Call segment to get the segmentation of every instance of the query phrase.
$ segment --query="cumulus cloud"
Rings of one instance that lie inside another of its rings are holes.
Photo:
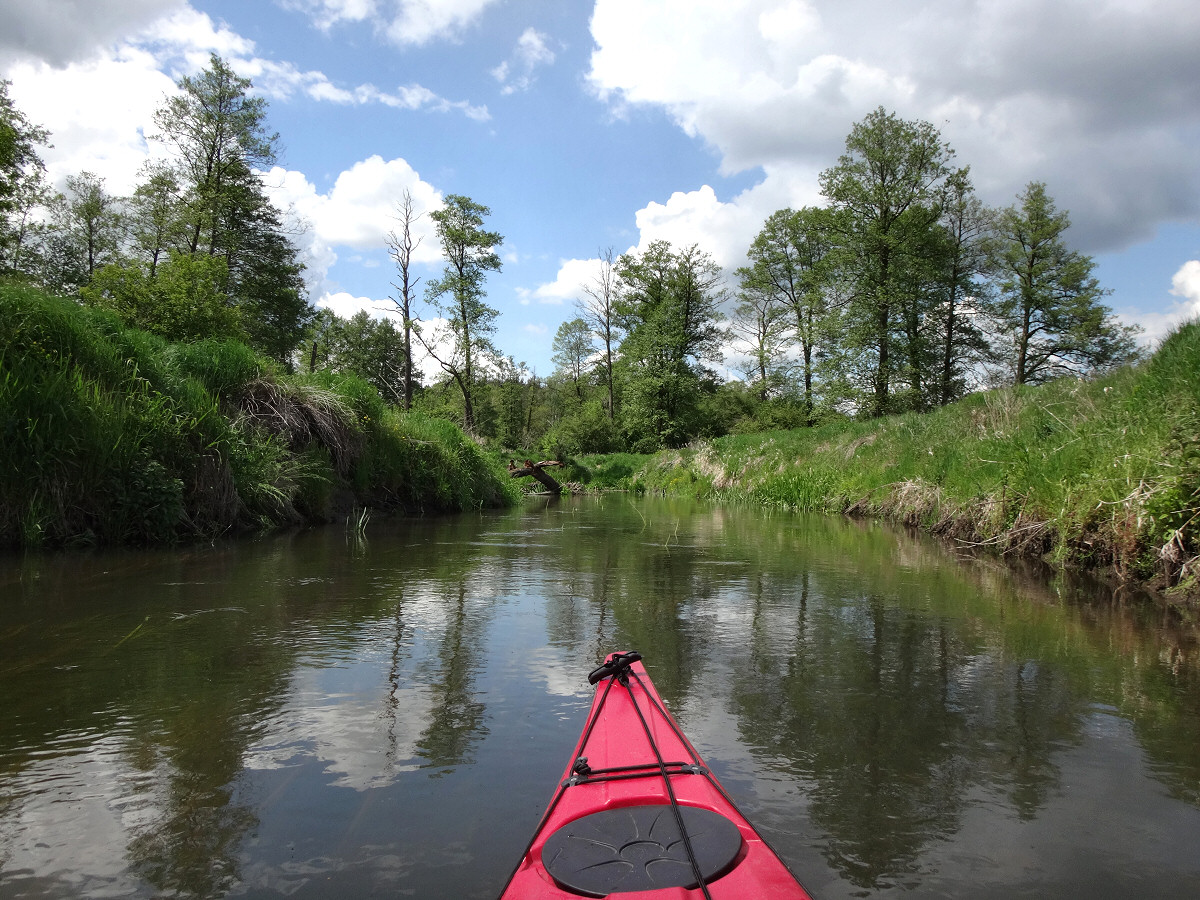
[[[387,234],[398,229],[397,206],[407,189],[411,193],[418,217],[411,227],[419,243],[414,253],[414,264],[436,263],[440,258],[434,223],[427,213],[442,206],[441,194],[403,159],[386,160],[377,155],[356,163],[337,177],[329,191],[322,192],[302,173],[275,167],[263,176],[271,201],[279,208],[293,210],[300,219],[308,223],[308,229],[295,240],[305,255],[310,293],[320,299],[332,293],[326,282],[327,273],[338,259],[335,247],[348,247],[360,250],[378,250],[384,247]]]
[[[557,56],[549,46],[547,36],[530,27],[522,33],[510,58],[492,70],[492,75],[502,86],[501,92],[506,95],[528,90],[536,79],[535,72],[540,66],[552,64]]]
[[[985,201],[1006,206],[1029,180],[1045,180],[1060,206],[1073,212],[1073,237],[1086,253],[1115,250],[1152,236],[1156,223],[1200,215],[1200,174],[1195,165],[1195,136],[1200,126],[1200,60],[1193,37],[1200,32],[1200,6],[1190,0],[1038,2],[1034,0],[931,0],[918,6],[877,0],[848,4],[810,0],[671,0],[650,5],[636,0],[597,0],[592,22],[594,44],[589,80],[597,94],[613,103],[660,106],[686,132],[707,142],[719,153],[724,173],[761,169],[780,206],[798,204],[774,178],[831,166],[841,151],[850,126],[878,106],[934,123],[972,170]]]
[[[555,281],[541,285],[534,289],[518,289],[518,295],[524,305],[534,302],[557,305],[573,302],[584,297],[585,288],[593,285],[600,270],[600,259],[570,259],[561,261]]]
[[[93,0],[6,0],[0,7],[0,64],[23,59],[43,61],[51,66],[58,67],[88,60],[124,35],[148,25],[168,14],[185,8],[185,0],[122,0],[118,2],[100,2]]]

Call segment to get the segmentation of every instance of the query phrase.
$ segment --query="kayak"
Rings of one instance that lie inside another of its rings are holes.
[[[568,766],[528,846],[501,895],[501,900],[619,896],[623,900],[665,900],[775,898],[808,900],[809,894],[769,845],[740,812],[683,733],[657,693],[636,652],[612,654],[588,676],[596,690],[586,724]]]

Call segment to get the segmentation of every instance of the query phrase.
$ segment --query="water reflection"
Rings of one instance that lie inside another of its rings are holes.
[[[610,496],[444,520],[371,523],[369,541],[347,542],[339,528],[189,550],[0,560],[0,858],[0,896],[350,896],[382,891],[457,897],[494,896],[532,829],[577,733],[590,694],[584,675],[610,648],[642,649],[659,690],[741,804],[820,897],[875,896],[915,889],[930,897],[1026,893],[1103,896],[1137,881],[1149,893],[1200,889],[1200,692],[1195,635],[1114,603],[1079,602],[1095,586],[1023,578],[989,561],[956,561],[935,544],[869,524]],[[1106,815],[1111,796],[1120,798],[1122,816]]]

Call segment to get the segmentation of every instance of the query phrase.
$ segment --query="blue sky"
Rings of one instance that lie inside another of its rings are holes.
[[[465,194],[493,210],[487,226],[504,234],[504,270],[488,279],[489,301],[501,311],[496,342],[502,351],[547,376],[554,332],[569,317],[602,247],[621,253],[659,238],[701,246],[723,265],[734,268],[766,216],[776,208],[820,203],[817,174],[836,160],[850,126],[878,106],[934,123],[971,171],[984,202],[1006,206],[1030,180],[1041,180],[1073,220],[1067,240],[1095,258],[1113,310],[1155,337],[1184,317],[1200,315],[1200,5],[1192,0],[929,0],[920,4],[873,0],[239,0],[6,0],[0,10],[0,76],[12,80],[12,97],[29,118],[52,130],[54,147],[43,153],[53,180],[87,169],[102,176],[114,194],[131,190],[139,164],[154,152],[152,115],[180,75],[197,71],[217,51],[268,99],[270,125],[281,134],[280,164],[266,176],[274,197],[309,223],[303,238],[313,301],[341,312],[381,306],[394,275],[383,245],[397,202],[406,187],[424,210],[449,193]],[[439,269],[428,217],[419,274],[428,281]]]

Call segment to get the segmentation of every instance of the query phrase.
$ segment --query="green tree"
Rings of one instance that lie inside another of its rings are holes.
[[[721,271],[710,255],[693,245],[677,253],[667,241],[654,241],[642,255],[626,254],[617,263],[619,290],[615,311],[625,336],[618,348],[624,377],[622,417],[624,428],[635,448],[648,449],[664,446],[679,446],[699,431],[700,391],[711,388],[713,376],[703,363],[721,359],[722,318],[719,307],[725,296]]]
[[[240,309],[247,336],[256,348],[288,364],[312,311],[306,296],[298,254],[283,223],[281,213],[270,203],[258,173],[275,162],[278,136],[266,128],[266,100],[250,95],[251,81],[237,76],[223,59],[213,54],[208,68],[195,78],[186,76],[178,82],[180,91],[155,112],[156,138],[172,150],[174,177],[182,204],[178,217],[182,223],[184,252],[222,257],[229,274],[227,285],[231,302]],[[153,172],[143,192],[160,201],[170,196],[171,184]],[[163,244],[151,239],[149,245],[161,252]]]
[[[761,297],[764,304],[786,311],[791,319],[791,332],[800,349],[804,387],[804,400],[809,413],[814,409],[814,379],[817,353],[823,344],[832,307],[837,272],[833,263],[837,237],[834,214],[824,209],[807,207],[800,210],[782,209],[770,215],[748,250],[749,266],[737,269],[743,295]],[[765,327],[768,310],[762,310]]]
[[[853,127],[836,165],[820,173],[820,184],[839,222],[840,267],[849,289],[845,338],[848,347],[859,353],[858,367],[868,373],[864,406],[869,415],[881,415],[895,410],[892,393],[896,382],[907,374],[914,395],[920,397],[927,366],[920,327],[929,297],[928,251],[941,211],[943,187],[953,152],[930,123],[905,121],[879,108]]]
[[[386,402],[400,406],[404,399],[403,333],[390,318],[376,319],[363,309],[347,320],[324,308],[315,316],[306,333],[306,343],[311,342],[308,362],[310,370],[327,370],[355,375],[373,385]]]
[[[38,146],[48,146],[49,132],[40,126],[33,125],[11,100],[9,93],[10,81],[0,79],[0,274],[10,274],[27,271],[26,264],[30,235],[38,229],[31,213],[49,198],[44,179],[44,165],[37,151]]]
[[[441,276],[427,284],[426,295],[446,318],[448,327],[447,348],[439,348],[437,336],[418,334],[425,348],[460,388],[464,405],[464,426],[467,431],[475,430],[474,387],[482,361],[499,355],[491,339],[499,312],[485,302],[484,284],[488,272],[501,270],[501,259],[494,249],[504,241],[501,234],[484,230],[484,217],[490,215],[491,210],[465,196],[452,194],[446,197],[442,209],[431,212],[446,263]]]
[[[180,181],[187,191],[189,229],[188,250],[193,253],[205,251],[214,256],[227,248],[227,231],[242,200],[237,195],[244,185],[247,174],[257,168],[261,170],[275,163],[278,135],[267,131],[265,98],[250,96],[251,80],[237,76],[223,59],[213,53],[208,67],[198,77],[183,76],[178,83],[179,94],[169,98],[155,113],[154,120],[159,132],[153,136],[173,150]]]
[[[1126,362],[1135,357],[1138,328],[1120,325],[1101,301],[1107,293],[1092,274],[1093,260],[1067,248],[1062,235],[1070,225],[1068,212],[1057,210],[1043,182],[1031,182],[1018,197],[1018,204],[1004,210],[999,217],[991,258],[1001,287],[997,313],[1006,338],[1002,345],[1015,384],[1037,384],[1059,376],[1106,369]]]
[[[552,346],[553,353],[552,360],[556,365],[558,373],[572,383],[577,399],[583,400],[583,379],[596,352],[590,325],[582,318],[578,317],[562,323],[557,330]]]
[[[104,180],[90,171],[67,177],[65,192],[56,195],[49,204],[50,222],[43,251],[42,282],[53,290],[65,293],[75,293],[90,280],[99,268],[120,261],[126,234],[127,222],[123,201],[105,191]]]
[[[138,261],[126,264],[110,264],[98,269],[91,281],[81,289],[81,296],[90,304],[114,311],[127,324],[159,335],[169,340],[183,342],[221,336],[245,342],[246,336],[239,311],[228,303],[225,287],[228,281],[228,270],[220,257],[172,252],[167,260],[159,265],[156,274],[151,277],[148,263]]]
[[[129,201],[130,252],[148,263],[151,278],[155,275],[159,263],[167,258],[171,250],[182,251],[187,243],[187,226],[183,214],[184,207],[178,175],[171,167],[161,163],[153,163],[142,169],[143,181],[138,185]]]
[[[746,361],[739,368],[755,390],[760,401],[765,401],[781,387],[786,375],[786,351],[789,340],[789,323],[785,308],[777,303],[769,292],[760,289],[755,285],[744,285],[729,324],[729,334],[735,348],[744,348]]]
[[[967,392],[969,372],[978,366],[988,352],[987,340],[979,323],[991,313],[990,288],[984,277],[988,270],[988,246],[994,217],[975,194],[967,168],[952,173],[947,179],[941,222],[941,240],[935,250],[939,264],[938,295],[931,317],[934,336],[940,350],[935,385],[937,405],[945,405],[960,398]]]

